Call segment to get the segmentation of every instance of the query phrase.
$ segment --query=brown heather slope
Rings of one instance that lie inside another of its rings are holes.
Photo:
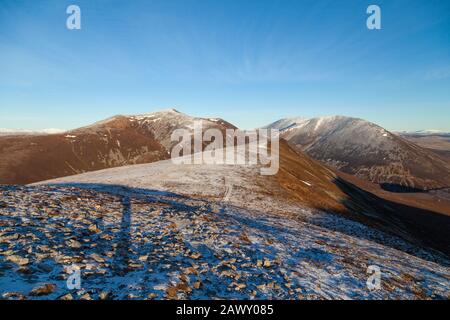
[[[373,194],[382,199],[405,205],[406,206],[432,211],[450,217],[450,199],[443,197],[438,191],[428,191],[404,193],[392,192],[385,190],[377,184],[356,177],[350,174],[344,173],[336,170],[336,175],[341,179],[351,183],[362,190],[369,193]]]
[[[334,182],[337,177],[335,173],[317,161],[314,160],[302,152],[297,151],[290,147],[285,140],[280,140],[280,169],[276,176],[276,183],[283,188],[285,196],[310,207],[332,211],[345,211],[345,207],[342,202],[346,196]]]
[[[167,157],[167,153],[161,144],[150,134],[142,134],[124,117],[116,117],[107,123],[96,126],[95,130],[77,130],[61,134],[28,136],[10,136],[0,137],[0,184],[23,184],[53,178],[133,163],[144,163],[163,159]]]
[[[450,255],[450,240],[447,235],[450,230],[450,200],[426,192],[414,193],[400,193],[383,190],[379,185],[327,167],[298,151],[291,148],[282,140],[280,144],[280,171],[276,176],[278,184],[287,191],[286,195],[289,200],[293,199],[312,208],[329,212],[334,212],[365,224],[401,237],[409,241],[425,246],[429,246]]]
[[[0,136],[0,184],[24,184],[92,171],[119,166],[152,162],[169,158],[169,153],[171,145],[170,135],[175,128],[189,128],[197,118],[190,117],[172,109],[164,111],[135,116],[116,116],[89,126],[59,134],[43,135],[22,135]],[[222,130],[235,127],[220,119],[202,119],[206,128],[214,127]]]

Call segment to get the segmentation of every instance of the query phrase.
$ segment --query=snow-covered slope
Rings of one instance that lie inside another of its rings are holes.
[[[342,208],[336,198],[345,196],[333,183],[334,174],[330,171],[315,163],[315,161],[297,154],[285,144],[281,146],[281,168],[279,174],[275,176],[264,176],[260,174],[261,164],[255,165],[240,165],[174,164],[171,159],[145,164],[122,166],[39,182],[35,184],[64,184],[68,183],[87,184],[104,184],[121,185],[135,188],[150,189],[168,191],[192,197],[197,197],[220,200],[238,206],[242,206],[254,209],[268,209],[278,212],[286,212],[288,205],[295,203],[293,194],[299,195],[297,190],[281,188],[280,183],[292,183],[291,177],[297,178],[295,171],[291,173],[285,170],[299,171],[297,174],[302,181],[302,191],[307,192],[310,200],[320,198],[321,203],[328,203],[335,208]],[[293,160],[287,164],[285,156],[287,152],[292,153]],[[329,194],[322,192],[322,188],[326,188]],[[297,165],[306,170],[298,170]],[[313,184],[321,188],[311,188]],[[306,173],[307,169],[315,173]],[[305,200],[304,205],[308,204]]]
[[[263,128],[267,128],[276,129],[282,131],[298,126],[308,121],[308,119],[306,118],[299,117],[296,117],[292,118],[284,118],[274,122],[268,125],[263,127]]]
[[[391,247],[395,243],[401,246],[412,246],[399,239],[348,219],[323,212],[314,213],[298,208],[296,218],[265,211],[249,210],[233,206],[226,202],[185,197],[171,193],[108,185],[66,186],[0,187],[0,236],[2,251],[0,258],[0,296],[5,299],[139,299],[399,299],[449,299],[450,272],[447,259],[433,262]],[[81,289],[67,289],[67,280],[74,266],[80,268]],[[369,288],[367,283],[375,268],[380,271],[380,287],[375,290]],[[412,250],[422,251],[413,246]]]

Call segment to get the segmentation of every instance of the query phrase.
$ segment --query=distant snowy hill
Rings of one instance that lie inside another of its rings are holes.
[[[447,131],[429,129],[429,130],[408,131],[401,131],[395,132],[402,135],[424,135],[422,136],[429,135],[448,136],[450,136],[450,132],[445,132]]]
[[[275,128],[283,127],[282,135],[289,143],[306,152],[311,156],[343,171],[371,181],[382,184],[389,188],[394,189],[405,187],[409,188],[428,189],[450,186],[450,164],[435,154],[394,134],[375,124],[361,119],[342,116],[330,116],[309,119],[305,120],[296,118],[292,119],[282,119],[268,126]]]
[[[405,139],[418,145],[422,147],[430,150],[444,158],[446,161],[450,162],[450,133],[448,132],[436,130],[419,130],[421,131],[405,132],[405,131],[396,133]]]
[[[66,131],[66,130],[61,129],[51,128],[39,130],[18,129],[12,129],[0,128],[0,135],[23,135],[44,134],[53,134],[62,133]]]

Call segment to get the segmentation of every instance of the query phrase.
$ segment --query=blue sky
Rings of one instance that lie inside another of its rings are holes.
[[[364,118],[392,130],[438,129],[450,131],[450,1],[354,0],[327,1],[249,0],[158,1],[54,0],[0,0],[0,128],[74,128],[117,114],[143,113],[171,107],[192,115],[222,117],[242,128],[258,127],[286,116],[314,116],[339,114]],[[366,28],[366,9],[369,4],[378,4],[382,11],[382,30],[372,31]],[[71,4],[80,5],[82,30],[66,29],[66,7]]]

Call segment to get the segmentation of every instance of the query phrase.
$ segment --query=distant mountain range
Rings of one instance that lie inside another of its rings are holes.
[[[413,143],[429,150],[439,155],[445,159],[450,164],[450,133],[434,130],[423,130],[425,131],[405,132],[398,132],[397,134],[409,141]]]
[[[402,135],[407,136],[450,136],[450,132],[443,131],[439,130],[420,130],[416,131],[398,131],[394,133]]]
[[[397,191],[418,189],[423,190],[450,187],[450,164],[445,159],[433,152],[416,144],[401,136],[390,132],[377,125],[361,119],[341,116],[331,116],[308,119],[302,118],[295,118],[281,119],[265,127],[281,129],[281,136],[296,148],[305,152],[314,158],[342,171],[382,185],[388,189]]]
[[[65,131],[64,129],[51,128],[39,130],[18,129],[14,129],[0,128],[0,136],[9,135],[24,135],[45,134],[52,134],[61,133]]]

